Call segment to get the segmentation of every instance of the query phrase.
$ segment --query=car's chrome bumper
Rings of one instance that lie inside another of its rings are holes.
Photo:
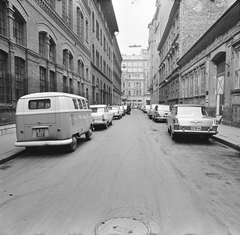
[[[207,131],[200,131],[184,130],[177,130],[175,128],[173,132],[177,134],[189,134],[204,135],[202,134],[211,135],[215,135],[219,132],[217,131],[209,131],[211,130]]]
[[[68,139],[62,140],[48,140],[42,141],[44,140],[34,141],[16,141],[15,144],[16,147],[29,147],[40,146],[38,147],[43,146],[54,146],[63,145],[67,145],[71,143],[72,143],[72,138]]]

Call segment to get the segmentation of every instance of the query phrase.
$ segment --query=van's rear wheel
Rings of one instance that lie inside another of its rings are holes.
[[[85,136],[87,140],[91,140],[92,138],[92,132],[91,127],[86,134],[85,135]]]
[[[77,146],[77,139],[74,135],[72,138],[72,143],[68,145],[68,151],[70,152],[74,152],[76,150]]]

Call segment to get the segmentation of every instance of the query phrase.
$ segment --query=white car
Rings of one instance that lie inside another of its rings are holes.
[[[202,105],[192,104],[176,104],[178,105],[174,105],[171,109],[171,113],[167,116],[167,127],[168,131],[170,134],[172,139],[176,139],[176,135],[195,135],[202,136],[204,140],[208,140],[212,135],[216,135],[218,133],[217,128],[217,123],[216,118],[208,116],[207,110],[205,109],[207,108]]]
[[[92,116],[93,126],[95,129],[99,127],[99,126],[103,126],[106,130],[110,124],[111,125],[112,125],[113,117],[113,113],[110,112],[107,105],[103,104],[98,104],[100,105],[90,105],[90,107],[92,111]]]
[[[116,118],[121,119],[122,117],[122,113],[119,107],[120,106],[108,106],[109,111],[112,113],[113,113],[113,118]]]
[[[167,121],[167,117],[170,113],[170,106],[168,105],[164,105],[160,104],[154,107],[156,108],[153,109],[152,116],[152,120],[156,122],[158,121],[161,122],[159,121],[165,122]]]
[[[152,118],[152,114],[155,108],[158,104],[151,104],[149,109],[147,113],[150,120]]]

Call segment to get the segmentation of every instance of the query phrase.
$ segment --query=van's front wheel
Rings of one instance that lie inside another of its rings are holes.
[[[68,145],[68,151],[70,152],[74,152],[76,150],[77,146],[77,138],[74,136],[72,136],[72,143]]]

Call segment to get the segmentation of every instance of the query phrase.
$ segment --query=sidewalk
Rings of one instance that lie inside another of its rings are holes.
[[[15,124],[12,125],[0,126],[0,164],[2,164],[26,152],[25,148],[19,147],[15,147],[14,142],[15,144],[16,138],[16,133]],[[219,133],[211,138],[213,139],[236,150],[240,152],[240,128],[237,128],[225,125],[219,124],[218,129]]]

